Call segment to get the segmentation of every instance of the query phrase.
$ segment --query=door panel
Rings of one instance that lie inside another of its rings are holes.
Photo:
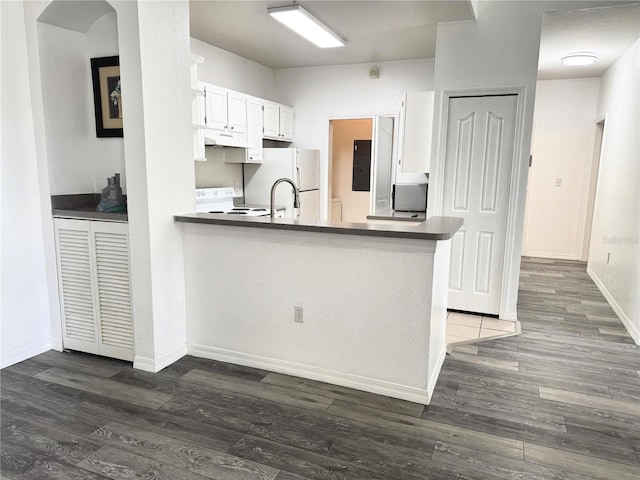
[[[454,208],[458,211],[468,211],[469,207],[469,190],[471,169],[473,138],[475,119],[475,113],[468,117],[458,121],[458,125],[455,169],[454,173],[455,177],[455,181]]]
[[[451,261],[449,281],[449,289],[452,290],[462,291],[462,284],[465,246],[466,238],[466,232],[463,227],[452,237],[451,254]]]
[[[463,217],[465,226],[454,238],[452,244],[449,302],[449,308],[488,314],[499,314],[507,220],[510,177],[513,159],[517,95],[450,98],[446,140],[443,215]]]
[[[385,117],[373,117],[372,148],[371,183],[371,204],[370,208],[371,214],[391,209],[391,194],[392,158],[393,136],[393,119]]]

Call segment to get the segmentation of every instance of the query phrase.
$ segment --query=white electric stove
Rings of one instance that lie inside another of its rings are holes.
[[[196,189],[195,193],[196,199],[196,212],[201,213],[210,213],[234,215],[239,215],[255,217],[269,217],[269,206],[239,205],[234,205],[235,190],[231,187],[221,187],[219,188],[208,188]],[[278,209],[275,217],[280,217],[284,216],[284,209]]]

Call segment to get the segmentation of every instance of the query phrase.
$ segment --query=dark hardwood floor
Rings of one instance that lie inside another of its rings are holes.
[[[292,377],[187,356],[157,375],[134,370],[127,363],[76,353],[49,352],[1,371],[1,479],[177,479],[275,479],[279,480],[328,479],[640,479],[640,352],[587,275],[583,263],[524,258],[519,297],[521,335],[455,346],[446,361],[429,407]]]

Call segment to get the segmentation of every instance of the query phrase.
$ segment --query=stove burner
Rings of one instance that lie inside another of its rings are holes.
[[[231,211],[237,211],[241,212],[244,211],[248,211],[252,209],[248,208],[245,208],[235,207],[237,208],[232,208]]]
[[[226,214],[233,215],[247,215],[247,212],[245,211],[235,211],[234,210],[226,212]]]
[[[255,208],[253,209],[252,210],[252,211],[257,212],[267,211],[267,209],[263,208]]]
[[[215,211],[210,211],[207,213],[218,214],[222,214],[226,213],[223,211],[217,211],[213,210]]]

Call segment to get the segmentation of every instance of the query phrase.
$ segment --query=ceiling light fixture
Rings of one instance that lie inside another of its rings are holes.
[[[289,6],[268,8],[266,12],[278,21],[321,48],[331,48],[344,46],[345,42],[325,25],[313,16],[300,5],[293,5]]]
[[[582,66],[594,64],[599,60],[596,54],[592,52],[574,52],[565,55],[561,59],[561,63],[565,65],[572,66]]]

